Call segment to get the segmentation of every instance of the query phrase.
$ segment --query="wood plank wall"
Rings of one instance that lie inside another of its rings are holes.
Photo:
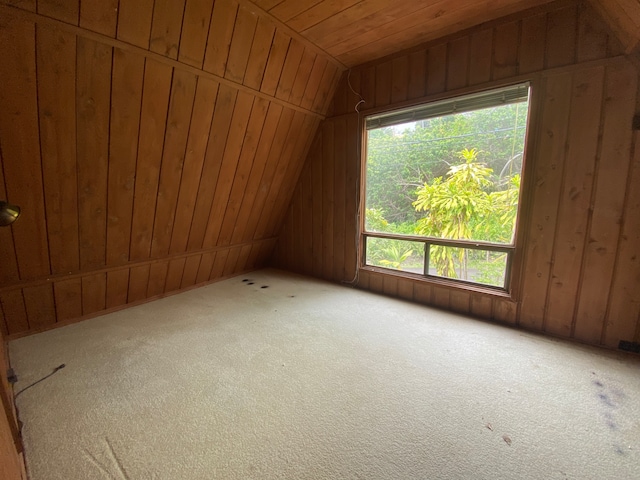
[[[4,337],[0,332],[0,372],[2,372],[2,376],[0,380],[0,477],[4,480],[26,480],[27,477],[24,463],[24,457],[22,444],[18,449],[16,445],[16,438],[19,438],[19,430],[15,408],[13,400],[13,390],[8,381],[6,373],[9,367],[9,358]]]
[[[22,217],[10,228],[0,229],[0,301],[3,317],[0,327],[9,337],[45,329],[260,267],[269,258],[281,220],[313,136],[329,104],[343,68],[303,38],[250,2],[239,0],[153,2],[149,0],[98,1],[94,0],[0,0],[0,197],[22,207]]]
[[[523,243],[516,260],[523,272],[512,300],[364,270],[356,277],[357,204],[360,166],[359,147],[361,133],[354,107],[359,99],[349,89],[343,77],[332,104],[333,116],[322,123],[297,186],[279,238],[275,265],[337,282],[350,282],[357,278],[358,287],[520,327],[616,348],[620,340],[640,341],[640,173],[640,131],[631,131],[632,116],[640,112],[637,65],[619,55],[624,49],[589,5],[581,3],[481,28],[352,70],[351,86],[364,97],[363,111],[405,105],[440,95],[530,79],[533,86],[532,122],[530,129],[531,154],[527,159],[521,238]]]

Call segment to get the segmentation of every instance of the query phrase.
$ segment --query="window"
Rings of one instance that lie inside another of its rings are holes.
[[[514,251],[529,103],[529,84],[520,84],[370,116],[365,119],[366,133],[366,150],[363,236],[365,265],[505,290],[509,290],[510,266]]]

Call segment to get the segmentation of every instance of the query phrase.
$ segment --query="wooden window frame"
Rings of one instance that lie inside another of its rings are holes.
[[[540,101],[538,96],[540,77],[535,75],[529,78],[522,77],[504,82],[492,82],[488,85],[478,85],[420,98],[415,101],[368,110],[360,117],[359,126],[361,147],[360,170],[360,193],[359,198],[361,214],[359,220],[358,269],[412,280],[459,290],[518,301],[521,296],[520,289],[523,263],[525,238],[522,232],[527,230],[531,205],[531,179],[534,171],[535,143],[539,105]],[[518,204],[518,210],[513,242],[506,244],[468,240],[452,240],[434,237],[402,235],[366,231],[365,226],[366,186],[367,140],[366,117],[427,104],[436,101],[443,100],[524,83],[529,83],[529,103],[523,152],[522,179]],[[366,244],[368,238],[381,238],[417,242],[430,245],[441,245],[449,247],[507,252],[507,263],[504,287],[491,286],[464,280],[431,275],[424,272],[420,274],[366,264]]]

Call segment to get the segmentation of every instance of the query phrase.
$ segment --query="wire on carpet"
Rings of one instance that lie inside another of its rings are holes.
[[[17,399],[20,394],[39,383],[43,381],[52,376],[67,365],[63,364],[62,364],[57,367],[50,373],[42,378],[36,381],[17,392],[14,396],[14,400]]]

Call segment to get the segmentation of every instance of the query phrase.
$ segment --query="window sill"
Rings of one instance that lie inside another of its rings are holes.
[[[430,285],[445,287],[451,289],[460,290],[471,293],[480,294],[492,297],[516,301],[512,294],[506,290],[496,287],[490,287],[477,284],[466,283],[466,282],[431,276],[427,277],[423,275],[383,268],[384,267],[376,267],[368,265],[360,266],[360,270],[363,271],[406,279]]]

